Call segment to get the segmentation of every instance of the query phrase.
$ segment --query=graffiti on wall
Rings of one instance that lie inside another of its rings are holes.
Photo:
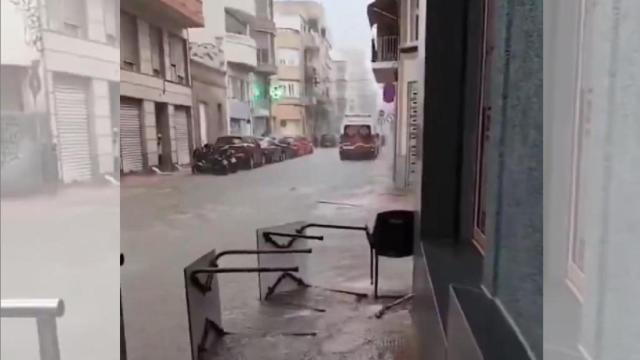
[[[37,0],[8,0],[22,11],[25,22],[25,26],[24,31],[25,41],[28,45],[33,46],[38,51],[43,51],[42,26],[40,14],[39,1]]]
[[[3,115],[0,124],[0,146],[1,152],[0,163],[0,167],[3,168],[8,164],[12,163],[20,158],[20,145],[22,141],[22,132],[21,125],[18,119]]]

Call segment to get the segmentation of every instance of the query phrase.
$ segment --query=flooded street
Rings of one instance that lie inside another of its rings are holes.
[[[373,221],[375,213],[383,209],[409,207],[408,199],[393,193],[389,179],[390,157],[386,152],[377,161],[340,162],[336,149],[317,149],[315,154],[247,172],[242,172],[228,176],[195,176],[188,174],[165,176],[124,178],[122,189],[122,249],[127,259],[122,272],[124,312],[129,359],[186,359],[190,356],[187,314],[184,292],[183,267],[210,250],[256,249],[256,229],[296,221],[307,221],[362,226]],[[380,321],[371,318],[379,306],[371,299],[360,301],[354,296],[333,293],[314,288],[286,297],[286,305],[275,298],[265,305],[259,302],[257,274],[227,274],[219,276],[224,329],[236,334],[226,338],[220,351],[227,351],[223,359],[281,359],[286,349],[288,359],[353,359],[360,354],[365,358],[379,350],[387,332],[390,338],[407,335],[409,315],[406,309],[393,311]],[[369,280],[369,248],[364,234],[359,232],[322,231],[326,240],[312,244],[313,253],[309,258],[309,281],[314,285],[373,294]],[[411,291],[411,259],[383,260],[380,265],[380,288],[382,294],[401,294]],[[224,258],[222,266],[256,266],[256,256]],[[291,331],[317,334],[307,337],[277,335]]]

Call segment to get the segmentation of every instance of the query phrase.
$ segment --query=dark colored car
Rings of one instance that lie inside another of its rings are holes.
[[[272,138],[272,140],[274,140],[276,145],[280,147],[283,151],[286,159],[290,159],[294,158],[298,156],[298,147],[293,138],[286,138],[276,139]]]
[[[270,138],[258,138],[266,163],[273,163],[280,162],[286,160],[286,155],[284,147],[278,145],[277,142]]]
[[[235,136],[232,135],[226,136],[219,137],[213,147],[223,147],[227,146],[235,152],[235,157],[243,168],[248,169],[252,169],[264,165],[265,161],[265,158],[258,140],[254,137],[246,136]]]
[[[320,138],[320,142],[319,146],[321,147],[328,148],[332,148],[338,146],[338,141],[339,143],[337,136],[333,134],[323,134]]]
[[[202,147],[198,148],[193,151],[193,157],[192,174],[215,174],[226,175],[230,173],[234,173],[238,171],[239,165],[235,157],[235,151],[228,147],[228,146],[216,148],[210,144],[206,144]]]

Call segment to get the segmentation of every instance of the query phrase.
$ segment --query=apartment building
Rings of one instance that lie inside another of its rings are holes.
[[[270,93],[271,86],[275,79],[277,73],[277,69],[275,57],[275,46],[276,26],[274,20],[274,11],[273,0],[256,0],[256,17],[251,27],[251,36],[256,41],[257,53],[257,66],[254,75],[254,81],[252,85],[253,135],[260,136],[272,133],[272,105]]]
[[[415,128],[411,126],[411,121],[416,121],[415,116],[411,115],[415,110],[418,93],[417,87],[418,77],[418,42],[420,14],[418,6],[420,0],[379,0],[369,6],[367,10],[373,34],[371,59],[372,69],[376,80],[383,88],[386,96],[392,101],[397,120],[393,125],[393,132],[395,140],[394,158],[394,181],[396,188],[405,189],[409,187],[415,172],[415,164],[411,163],[409,154],[412,146],[416,146],[409,139],[414,136]]]
[[[20,154],[25,147],[17,150],[10,162],[5,156],[13,151],[4,145],[12,143],[3,140],[3,185],[18,182],[22,176],[43,176],[34,164],[39,161],[45,163],[48,181],[67,183],[92,181],[114,172],[114,159],[117,155],[116,110],[119,75],[117,66],[118,44],[118,2],[114,0],[89,1],[75,0],[70,3],[50,0],[37,3],[2,1],[2,45],[11,51],[2,51],[2,116],[3,136],[9,134],[13,125],[23,126],[24,139],[38,139],[39,146],[47,144],[40,154]]]
[[[333,59],[333,73],[332,80],[333,84],[334,104],[333,116],[330,122],[330,132],[337,134],[340,130],[340,124],[347,110],[347,88],[348,84],[347,77],[347,62],[343,60],[337,60]]]
[[[132,0],[121,3],[120,10],[120,106],[121,172],[126,173],[139,172],[156,166],[167,172],[189,164],[193,140],[191,119],[193,114],[190,66],[188,51],[187,28],[204,25],[201,0]]]
[[[217,138],[228,133],[227,108],[226,62],[221,39],[218,39],[217,44],[191,42],[190,47],[192,80],[193,84],[193,102],[194,114],[193,129],[194,137],[194,146],[199,147],[208,143],[214,143]]]
[[[191,40],[198,43],[215,43],[220,40],[225,53],[227,73],[226,79],[227,85],[227,111],[228,121],[227,130],[231,134],[251,135],[253,126],[252,87],[258,62],[257,42],[252,36],[252,25],[256,20],[257,0],[222,0],[218,1],[204,1],[203,8],[205,22],[204,27],[191,29],[189,32]]]
[[[332,105],[332,68],[330,34],[326,24],[324,8],[321,4],[311,1],[275,2],[275,20],[277,28],[276,45],[278,72],[278,85],[282,90],[283,97],[274,105],[274,113],[276,120],[273,131],[282,135],[304,135],[313,137],[329,130]]]

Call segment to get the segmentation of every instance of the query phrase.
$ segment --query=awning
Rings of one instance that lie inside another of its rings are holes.
[[[376,0],[367,6],[367,13],[371,27],[376,24],[380,24],[397,25],[399,21],[399,16],[398,18],[399,11],[398,7],[399,7],[397,0]]]

